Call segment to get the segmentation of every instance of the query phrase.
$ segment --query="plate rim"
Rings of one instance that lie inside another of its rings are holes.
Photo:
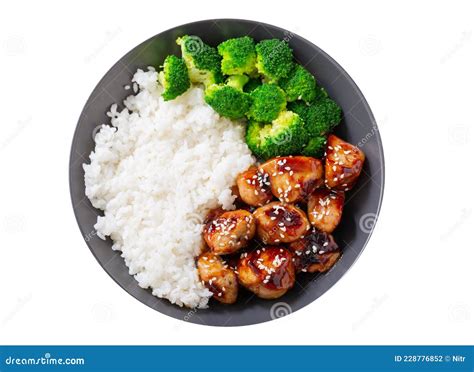
[[[184,27],[189,27],[203,23],[214,22],[243,22],[258,26],[258,25],[267,26],[274,29],[277,29],[283,33],[290,32],[311,48],[316,47],[319,52],[334,65],[350,84],[360,97],[365,110],[369,117],[371,125],[375,130],[374,135],[377,141],[378,155],[381,167],[380,172],[381,185],[376,210],[374,214],[375,220],[364,242],[359,251],[345,271],[330,281],[321,295],[289,314],[291,315],[301,309],[310,305],[325,294],[350,271],[358,260],[368,244],[377,224],[383,202],[385,188],[386,170],[385,157],[382,142],[382,137],[377,122],[365,96],[353,79],[339,63],[321,48],[307,39],[287,29],[260,21],[238,18],[211,18],[199,20],[178,25],[159,32],[140,43],[132,48],[121,57],[104,73],[102,77],[92,90],[87,99],[81,111],[75,127],[71,143],[68,166],[68,178],[70,198],[75,218],[83,239],[87,245],[90,251],[100,266],[114,282],[120,286],[124,291],[144,305],[161,314],[174,319],[205,326],[226,327],[242,327],[265,323],[274,320],[278,320],[270,317],[263,321],[251,322],[239,324],[210,324],[182,319],[161,311],[155,308],[150,304],[141,300],[130,291],[115,278],[103,265],[99,259],[89,241],[84,238],[87,235],[77,213],[73,192],[74,183],[72,170],[74,162],[78,159],[74,159],[77,139],[79,135],[81,123],[87,115],[85,113],[87,109],[99,95],[94,96],[94,94],[106,79],[111,71],[138,48],[145,46],[163,34]],[[155,296],[157,301],[168,301],[167,299],[161,298]],[[193,309],[183,307],[184,310],[193,311]],[[201,309],[205,311],[211,311],[208,309]],[[174,303],[173,306],[180,307]],[[88,198],[85,194],[83,198]],[[131,274],[131,278],[135,279]]]

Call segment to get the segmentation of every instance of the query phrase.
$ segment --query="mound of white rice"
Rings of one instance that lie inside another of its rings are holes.
[[[245,170],[255,161],[244,140],[244,128],[241,124],[219,117],[204,101],[202,88],[194,87],[173,101],[164,102],[160,96],[162,88],[156,83],[157,73],[151,68],[146,72],[138,70],[133,79],[134,84],[138,85],[138,94],[129,96],[124,102],[126,108],[119,112],[116,105],[112,106],[108,114],[111,118],[111,126],[103,125],[95,136],[96,148],[90,155],[90,164],[84,164],[86,192],[94,207],[104,210],[104,217],[99,217],[95,226],[100,237],[110,236],[114,242],[113,249],[120,250],[130,273],[144,289],[150,287],[156,296],[166,298],[173,303],[190,307],[205,307],[211,294],[200,282],[194,260],[202,246],[201,232],[203,219],[209,210],[221,206],[226,209],[232,209],[234,200],[230,190],[238,173]]]

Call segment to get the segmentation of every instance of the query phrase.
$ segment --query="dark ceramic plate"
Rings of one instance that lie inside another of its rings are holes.
[[[255,324],[287,315],[311,303],[335,284],[354,263],[368,242],[381,206],[384,183],[384,160],[381,140],[374,118],[364,97],[350,76],[328,55],[312,43],[288,31],[271,25],[245,20],[221,19],[200,21],[176,27],[155,36],[134,48],[117,62],[105,75],[94,89],[81,114],[73,139],[70,160],[70,188],[73,206],[79,227],[91,251],[105,271],[126,291],[143,303],[160,312],[175,318],[199,324],[219,326],[234,326]],[[259,299],[242,289],[237,303],[226,307],[211,300],[209,310],[192,310],[179,307],[152,295],[151,291],[140,288],[128,271],[119,253],[112,250],[110,240],[103,241],[96,236],[93,225],[101,212],[93,208],[85,194],[83,164],[94,147],[92,132],[97,125],[109,122],[106,112],[112,103],[121,103],[131,91],[124,90],[137,68],[158,67],[168,54],[180,54],[174,39],[185,34],[198,35],[205,42],[214,46],[228,38],[250,35],[257,41],[268,38],[286,39],[294,51],[295,58],[317,77],[318,82],[343,109],[344,121],[337,127],[336,134],[348,141],[361,147],[367,158],[363,172],[356,187],[347,194],[342,221],[334,235],[336,240],[343,249],[343,256],[330,271],[319,275],[300,273],[294,288],[281,298],[271,301]]]

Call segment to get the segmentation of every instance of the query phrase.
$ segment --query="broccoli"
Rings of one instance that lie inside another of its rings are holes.
[[[262,81],[258,78],[251,78],[245,85],[243,89],[243,91],[249,93],[256,89],[258,87],[262,85]]]
[[[309,105],[301,101],[296,101],[298,102],[292,102],[288,103],[288,109],[296,113],[304,120],[307,118],[305,118]]]
[[[177,44],[181,46],[182,55],[189,70],[189,74],[191,82],[196,83],[202,83],[207,86],[214,84],[218,84],[223,82],[223,77],[220,69],[221,59],[216,49],[206,44],[197,36],[192,36],[186,35],[176,40]]]
[[[226,84],[235,88],[241,91],[243,91],[243,87],[250,81],[249,77],[245,75],[232,75],[234,76],[229,76],[227,79]]]
[[[286,108],[285,92],[275,84],[263,84],[252,91],[250,94],[252,101],[250,108],[247,114],[248,118],[261,122],[270,122],[278,117],[279,113]]]
[[[324,98],[327,98],[328,96],[328,95],[325,89],[317,85],[316,86],[316,94],[314,99],[313,102],[318,101]]]
[[[187,68],[184,60],[173,55],[166,56],[163,66],[163,70],[158,75],[158,79],[160,83],[164,88],[162,95],[163,99],[166,101],[174,99],[188,90],[190,86],[190,81]]]
[[[301,153],[303,155],[318,158],[323,156],[325,147],[327,141],[327,137],[323,135],[311,138],[307,144],[303,149]]]
[[[218,52],[222,57],[221,68],[223,74],[230,75],[240,75],[245,74],[254,76],[256,73],[256,56],[254,40],[248,36],[244,37],[229,39],[219,44],[217,48]]]
[[[304,122],[306,130],[311,137],[315,137],[328,134],[341,120],[341,108],[333,100],[328,97],[324,97],[308,105],[300,101],[289,103],[289,109],[300,115]]]
[[[244,75],[234,75],[229,77],[226,84],[214,84],[207,88],[205,94],[205,101],[220,115],[234,120],[237,119],[243,118],[250,107],[251,101],[249,94],[243,92],[242,88],[247,82],[249,78]]]
[[[310,102],[314,100],[316,96],[316,84],[315,79],[312,74],[308,71],[301,65],[296,65],[288,77],[284,78],[279,81],[279,84],[286,94],[287,100],[290,102],[298,100],[302,100],[306,102]]]
[[[296,114],[290,111],[282,111],[275,120],[268,124],[255,121],[250,121],[247,127],[246,136],[246,143],[254,154],[259,158],[263,160],[278,156],[282,156],[294,154],[300,152],[305,144],[307,139],[307,134],[304,128],[302,119]]]
[[[292,51],[287,42],[276,39],[270,39],[259,42],[256,46],[257,58],[257,62],[256,66],[259,73],[263,74],[266,80],[273,82],[281,78],[287,77],[293,69],[293,56]]]

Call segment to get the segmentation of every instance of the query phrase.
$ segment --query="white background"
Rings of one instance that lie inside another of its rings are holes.
[[[474,344],[474,246],[472,242],[473,220],[473,101],[474,73],[473,11],[468,2],[420,3],[350,1],[346,2],[264,2],[240,0],[238,7],[215,1],[175,2],[150,1],[38,2],[8,1],[0,6],[0,59],[2,115],[0,137],[0,282],[1,288],[0,343],[12,344],[208,344]],[[78,229],[69,198],[68,163],[71,140],[80,111],[93,88],[109,67],[134,46],[162,30],[195,20],[226,17],[247,18],[275,24],[307,38],[325,50],[345,68],[363,91],[378,121],[386,156],[386,186],[382,212],[370,243],[354,267],[326,295],[294,314],[266,324],[229,329],[198,326],[164,316],[135,300],[115,284],[93,258]]]

